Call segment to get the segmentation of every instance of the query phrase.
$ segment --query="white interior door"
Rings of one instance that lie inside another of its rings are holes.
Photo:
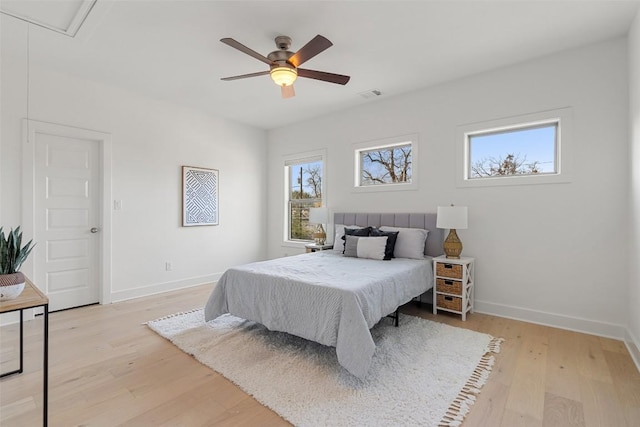
[[[49,310],[54,311],[99,302],[101,289],[100,280],[100,188],[100,149],[98,141],[74,136],[38,131],[33,133],[34,155],[34,236],[37,244],[35,248],[35,283],[46,292],[50,300]]]

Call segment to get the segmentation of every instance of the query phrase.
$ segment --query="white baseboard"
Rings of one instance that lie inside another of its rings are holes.
[[[640,343],[627,327],[625,338],[624,341],[629,352],[635,364],[640,372]]]
[[[189,278],[180,280],[155,284],[111,293],[111,302],[116,302],[138,298],[157,294],[174,290],[182,289],[209,283],[217,282],[223,273],[214,274]],[[0,318],[0,326],[5,326],[19,322],[19,313],[4,313]],[[24,311],[24,321],[28,321],[34,319],[34,310],[30,309]],[[203,300],[203,306],[207,302]],[[42,312],[41,308],[39,311]]]
[[[628,333],[627,328],[623,325],[614,324],[586,319],[556,314],[519,307],[503,305],[489,302],[476,300],[474,306],[476,312],[487,314],[548,326],[579,332],[626,341],[625,337]]]
[[[186,288],[208,283],[217,282],[223,273],[214,274],[183,279],[176,281],[167,282],[154,284],[136,288],[129,289],[122,291],[111,292],[111,302],[117,302],[142,297],[153,295],[169,291]],[[206,301],[202,301],[204,306]]]

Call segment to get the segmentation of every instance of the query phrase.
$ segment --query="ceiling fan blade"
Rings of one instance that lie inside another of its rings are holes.
[[[224,81],[229,81],[247,78],[260,76],[264,75],[268,75],[271,71],[260,71],[262,72],[258,72],[247,74],[228,77],[222,78],[220,79]]]
[[[299,77],[304,77],[338,84],[345,85],[349,82],[350,76],[343,75],[313,70],[297,68],[297,72]]]
[[[307,61],[333,45],[330,41],[321,35],[317,35],[310,41],[289,58],[288,62],[289,62],[296,67],[298,67]]]
[[[293,85],[288,85],[290,86],[281,86],[281,94],[283,99],[291,98],[295,96],[295,91]]]
[[[225,44],[249,55],[269,65],[274,63],[264,56],[231,38],[223,38],[219,40]]]

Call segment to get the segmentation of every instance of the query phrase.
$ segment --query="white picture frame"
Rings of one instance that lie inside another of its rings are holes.
[[[182,166],[183,195],[183,202],[182,225],[186,227],[193,226],[219,225],[219,171],[215,169],[187,166]]]

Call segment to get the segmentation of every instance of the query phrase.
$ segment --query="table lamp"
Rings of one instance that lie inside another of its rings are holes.
[[[326,240],[326,234],[322,224],[328,224],[328,209],[325,207],[319,207],[315,208],[309,208],[309,224],[317,224],[317,230],[312,234],[316,245],[324,245]]]
[[[443,248],[447,258],[455,259],[459,259],[463,248],[463,246],[456,232],[456,229],[467,229],[467,206],[456,206],[452,205],[448,207],[437,207],[437,217],[436,228],[449,229],[450,231],[444,242]]]

